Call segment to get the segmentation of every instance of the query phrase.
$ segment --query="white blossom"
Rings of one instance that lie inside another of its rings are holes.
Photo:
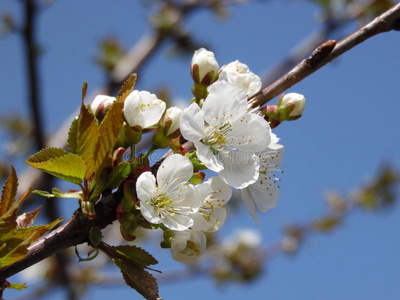
[[[157,98],[157,96],[146,91],[141,91],[133,90],[128,96],[125,100],[124,105],[124,113],[125,119],[129,126],[133,127],[135,126],[139,126],[144,129],[144,128],[148,128],[158,123],[162,116],[165,110],[166,106],[165,102]]]
[[[153,224],[162,224],[172,230],[180,231],[185,230],[192,226],[194,222],[190,215],[198,211],[202,198],[198,191],[193,185],[189,185],[188,180],[193,176],[193,166],[189,159],[179,154],[173,154],[165,159],[161,165],[157,173],[157,180],[151,172],[145,172],[140,175],[137,181],[136,186],[137,196],[140,201],[140,209],[142,214],[147,221]]]
[[[222,80],[236,85],[244,90],[249,98],[260,90],[262,86],[262,82],[260,77],[251,72],[246,64],[241,63],[237,60],[222,67],[222,69],[218,80]]]
[[[241,88],[224,81],[218,81],[208,88],[209,93],[201,109],[195,102],[181,113],[180,129],[184,138],[194,143],[199,160],[208,168],[216,172],[229,185],[236,188],[243,188],[253,183],[258,179],[260,162],[258,156],[253,153],[265,150],[270,143],[271,131],[268,123],[259,115],[249,112],[246,94]]]
[[[206,246],[206,237],[204,233],[200,231],[192,230],[187,230],[183,231],[175,232],[174,237],[171,243],[171,254],[174,260],[184,263],[191,264],[196,263],[201,256],[205,250]]]
[[[226,218],[226,210],[225,206],[227,202],[228,202],[232,195],[232,190],[224,181],[217,177],[212,177],[205,182],[198,185],[196,187],[204,199],[201,204],[199,209],[197,213],[192,216],[194,222],[193,229],[202,231],[211,232],[218,230],[224,223]]]
[[[275,184],[279,180],[273,172],[279,171],[278,168],[282,162],[284,150],[284,146],[277,144],[279,139],[273,134],[271,143],[267,149],[260,153],[258,153],[259,160],[260,162],[259,177],[255,183],[250,185],[245,188],[240,190],[242,198],[246,207],[254,220],[259,221],[257,214],[257,209],[262,212],[264,212],[276,206],[277,201],[279,198],[279,187]]]

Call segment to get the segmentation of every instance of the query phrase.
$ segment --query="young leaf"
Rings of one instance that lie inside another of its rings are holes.
[[[8,288],[15,289],[16,289],[20,291],[23,289],[27,288],[26,283],[19,284],[11,283],[10,283],[8,287]]]
[[[32,165],[32,163],[40,163],[45,162],[51,159],[66,155],[68,154],[64,149],[58,148],[49,147],[41,150],[28,158],[26,162]]]
[[[14,168],[11,165],[11,171],[7,180],[3,187],[2,192],[0,204],[0,216],[4,215],[4,214],[10,207],[14,202],[17,191],[18,181],[16,173]]]
[[[159,299],[157,281],[151,274],[143,269],[147,267],[139,262],[142,260],[149,264],[158,263],[155,259],[143,249],[133,246],[126,246],[112,247],[102,242],[99,246],[99,249],[103,251],[113,262],[116,266],[120,268],[124,279],[127,284],[141,294],[146,299],[151,300],[155,300]]]
[[[58,197],[59,198],[67,198],[82,199],[83,195],[82,196],[82,191],[77,191],[63,192],[57,189],[58,188],[53,188],[52,191],[52,193],[50,193],[46,191],[36,190],[32,192],[40,196],[48,198]]]
[[[118,253],[119,254],[124,256],[140,264],[146,265],[146,266],[158,264],[158,262],[153,256],[143,249],[142,248],[131,245],[122,245],[124,246],[119,246],[113,247]]]
[[[118,187],[126,178],[129,174],[131,170],[131,165],[127,162],[121,162],[115,167],[109,175],[107,181],[107,189],[114,189]]]
[[[38,161],[30,157],[27,161],[30,165],[36,168],[44,171],[54,176],[62,179],[76,184],[80,184],[84,178],[86,169],[85,164],[81,157],[75,154],[69,154],[60,156],[43,161]]]
[[[77,153],[77,145],[78,127],[78,119],[74,119],[71,124],[70,128],[69,129],[67,143],[68,141],[68,149],[70,153],[78,154]]]
[[[137,76],[136,74],[131,74],[127,80],[126,80],[121,88],[120,92],[119,90],[118,98],[120,98],[124,101],[129,94],[133,91],[135,84]]]
[[[94,153],[95,157],[95,168],[98,173],[101,172],[101,166],[104,167],[104,163],[106,158],[110,155],[113,150],[124,121],[122,117],[123,102],[117,99],[113,104],[108,111],[106,115],[100,125],[98,130],[100,138],[98,140],[98,144]]]
[[[63,218],[60,218],[47,225],[45,225],[30,227],[16,228],[6,234],[2,234],[0,237],[0,245],[7,244],[0,254],[0,268],[12,264],[21,259],[27,254],[29,245],[33,243],[50,230],[54,228],[57,224],[63,220]]]
[[[86,174],[85,178],[88,179],[91,177],[96,170],[95,165],[96,164],[94,154],[96,150],[96,146],[99,138],[97,122],[94,116],[90,112],[87,107],[82,104],[80,114],[78,120],[77,148],[77,154],[82,157],[84,162],[86,166]]]
[[[124,279],[127,285],[134,289],[142,295],[145,299],[152,300],[156,300],[160,299],[158,292],[158,287],[156,279],[148,272],[144,270],[133,265],[129,265],[122,261],[113,262],[121,269]]]
[[[87,92],[88,85],[87,82],[84,82],[82,88],[82,102],[83,102],[86,96]]]

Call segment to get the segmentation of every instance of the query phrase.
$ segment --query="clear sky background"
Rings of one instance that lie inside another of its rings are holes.
[[[400,169],[399,109],[400,47],[400,32],[390,32],[370,39],[287,91],[305,94],[307,105],[303,118],[295,122],[287,122],[275,130],[285,148],[280,200],[276,208],[260,216],[261,225],[254,222],[246,211],[229,216],[220,236],[230,235],[235,229],[244,227],[256,229],[262,233],[264,246],[280,239],[282,225],[294,222],[306,222],[325,212],[324,194],[332,189],[347,194],[370,179],[384,161]],[[248,285],[228,285],[219,289],[210,278],[201,277],[176,283],[160,284],[160,295],[167,299],[181,300],[220,299],[397,299],[400,292],[400,234],[400,209],[396,208],[378,214],[358,212],[350,216],[340,229],[331,234],[311,237],[295,257],[280,256],[269,263],[262,278]],[[147,10],[136,1],[119,0],[73,1],[58,0],[40,15],[38,27],[38,38],[44,52],[40,60],[40,72],[42,79],[43,110],[47,134],[54,133],[64,120],[79,106],[82,83],[88,81],[89,93],[104,82],[104,74],[94,62],[100,39],[114,33],[128,49],[144,34],[150,30],[146,18]],[[204,10],[188,18],[188,27],[197,39],[211,46],[220,65],[237,59],[246,64],[257,74],[261,74],[280,60],[300,41],[316,28],[319,9],[317,5],[304,1],[267,1],[263,3],[235,6],[230,11],[230,18],[224,22],[219,21],[209,12]],[[1,114],[19,112],[28,115],[25,73],[21,36],[11,34],[0,39],[0,92]],[[169,86],[174,97],[189,100],[192,81],[189,74],[190,58],[170,58],[167,43],[139,75],[138,89],[153,90],[160,86]],[[116,288],[96,286],[89,290],[84,299],[141,299],[140,295],[126,286]],[[181,269],[181,265],[171,260],[169,250],[156,250],[153,254],[162,262],[157,268],[165,271]],[[19,1],[1,0],[0,10],[9,11],[21,22],[23,9]],[[351,24],[343,32],[343,37],[357,28]],[[61,299],[62,293],[55,293],[48,299]],[[66,206],[66,216],[76,207]],[[17,296],[21,293],[7,291],[5,295]]]

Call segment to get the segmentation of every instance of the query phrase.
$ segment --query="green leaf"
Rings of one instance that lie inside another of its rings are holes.
[[[10,283],[8,287],[8,288],[15,289],[20,291],[26,288],[27,288],[26,283],[17,284],[13,283]]]
[[[312,225],[313,229],[319,231],[323,231],[328,232],[326,231],[331,231],[337,227],[340,223],[341,222],[341,218],[338,216],[325,216],[327,217],[323,217],[318,220],[314,221]]]
[[[0,216],[4,215],[4,214],[11,206],[15,201],[15,197],[17,192],[18,182],[17,176],[14,168],[11,165],[11,171],[7,180],[3,187],[2,192],[0,204]]]
[[[82,191],[64,192],[61,191],[56,188],[52,188],[52,193],[50,193],[46,191],[36,190],[32,192],[40,196],[42,196],[48,198],[58,197],[59,198],[67,198],[82,199],[83,195],[82,196]]]
[[[71,124],[68,134],[68,149],[70,153],[72,153],[77,154],[77,145],[78,127],[78,119],[74,119]]]
[[[28,163],[32,165],[32,163],[41,163],[49,160],[55,158],[69,154],[66,151],[60,148],[49,147],[49,148],[42,149],[42,150],[29,157],[26,161]]]
[[[102,236],[101,231],[99,227],[92,227],[89,233],[89,237],[90,241],[94,247],[96,247],[100,244],[102,240]]]
[[[97,122],[95,118],[88,109],[87,107],[82,104],[80,114],[78,120],[77,148],[77,154],[82,157],[86,167],[86,173],[85,178],[90,180],[90,178],[96,170],[96,163],[94,153],[95,155],[96,147],[99,138]]]
[[[119,246],[113,247],[117,253],[123,256],[140,264],[146,265],[146,266],[158,264],[158,262],[153,256],[143,249],[142,248],[131,245],[122,245],[124,246]]]
[[[27,161],[30,165],[36,168],[44,171],[54,176],[59,178],[76,184],[80,184],[85,176],[85,172],[86,168],[84,162],[80,156],[71,153],[66,155],[60,156],[43,161],[39,161],[30,157]]]
[[[131,167],[129,163],[127,162],[121,162],[115,167],[109,175],[107,181],[107,189],[114,189],[118,187],[127,177],[131,171]]]

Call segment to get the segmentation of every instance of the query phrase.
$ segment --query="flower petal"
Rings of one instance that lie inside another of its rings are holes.
[[[175,231],[181,231],[186,230],[193,225],[194,222],[193,219],[189,217],[184,215],[176,214],[172,216],[171,214],[165,214],[167,215],[162,216],[162,223],[168,228]]]
[[[186,140],[191,141],[199,141],[205,137],[204,113],[196,103],[194,103],[182,111],[180,119],[180,130],[182,135]]]
[[[240,190],[241,196],[244,204],[247,209],[254,220],[259,223],[259,219],[257,213],[256,206],[253,200],[253,198],[251,194],[251,191],[247,188],[245,188]]]
[[[224,167],[218,174],[226,183],[235,188],[243,188],[253,183],[258,179],[259,175],[259,166],[260,166],[258,157],[254,154],[250,152],[231,151],[229,155],[224,155],[222,160]]]
[[[204,118],[207,123],[211,124],[214,119],[219,118],[222,123],[228,122],[233,122],[241,116],[247,112],[247,101],[242,101],[243,99],[247,99],[245,92],[240,88],[230,83],[223,81],[217,81],[208,88],[209,93],[203,105],[202,109],[204,112]]]
[[[140,201],[140,209],[141,213],[145,219],[149,222],[153,224],[158,224],[162,222],[162,221],[158,213],[154,207],[150,205],[147,201]]]
[[[194,142],[194,144],[197,150],[197,156],[200,161],[209,169],[213,171],[218,172],[222,170],[223,169],[223,165],[219,159],[212,152],[209,147],[200,142]]]
[[[260,152],[267,148],[271,141],[271,129],[267,121],[264,120],[261,116],[254,114],[249,113],[242,116],[242,118],[236,122],[232,129],[227,136],[230,138],[236,138],[238,142],[236,146],[240,151],[251,151],[254,153]]]
[[[159,186],[165,191],[171,191],[175,190],[178,186],[187,181],[193,176],[193,166],[189,159],[179,154],[174,154],[167,157],[161,165],[157,173],[157,181]]]
[[[147,201],[153,197],[153,194],[156,188],[155,178],[153,174],[150,172],[145,172],[141,174],[137,180],[136,185],[136,191],[138,199],[142,201]]]

